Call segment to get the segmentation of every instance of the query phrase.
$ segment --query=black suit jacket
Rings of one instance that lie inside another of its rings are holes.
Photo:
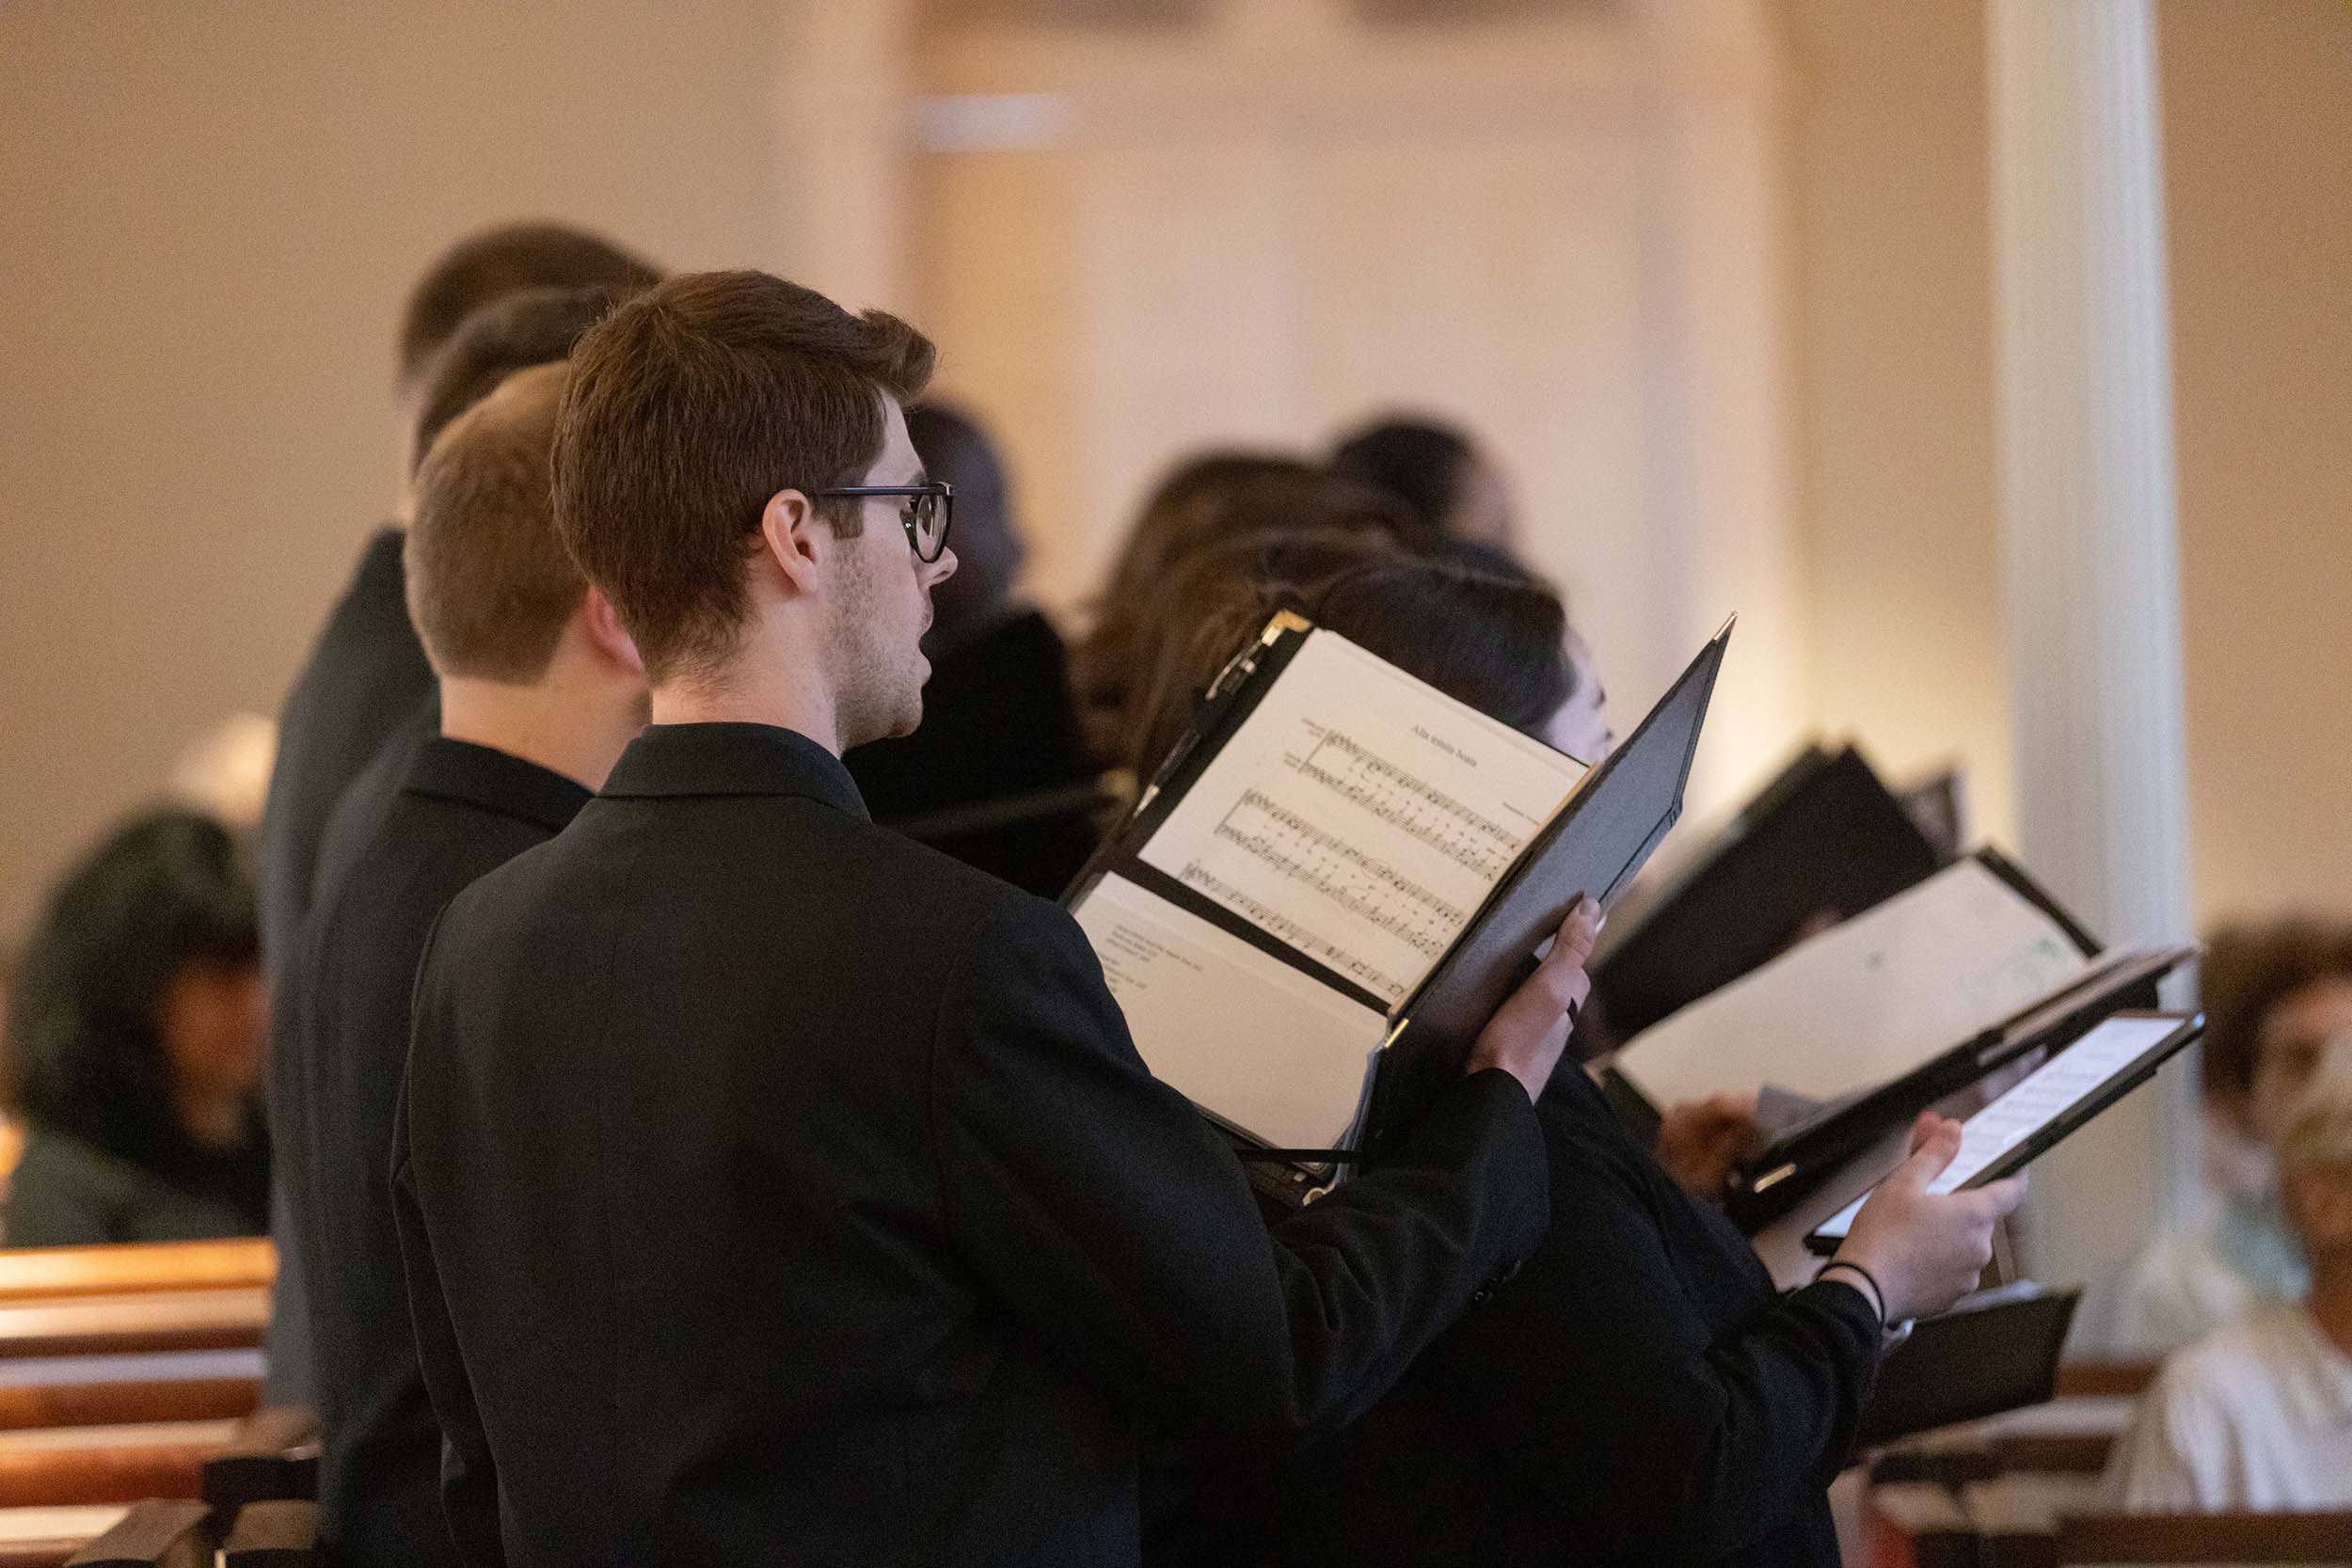
[[[1558,1225],[1529,1265],[1438,1341],[1364,1420],[1290,1467],[1262,1520],[1261,1561],[1301,1564],[1736,1564],[1768,1568],[1836,1568],[1839,1559],[1825,1492],[1844,1460],[1878,1362],[1878,1323],[1867,1297],[1846,1283],[1823,1282],[1780,1297],[1746,1239],[1718,1212],[1692,1200],[1621,1125],[1593,1083],[1573,1063],[1563,1066],[1540,1104]]]
[[[1065,911],[870,825],[838,761],[802,736],[756,724],[653,727],[568,831],[460,894],[440,920],[419,975],[398,1203],[426,1375],[449,1441],[446,1492],[459,1544],[475,1562],[1132,1563],[1139,1554],[1136,1453],[1145,1437],[1267,1445],[1360,1409],[1493,1275],[1536,1244],[1549,1212],[1538,1125],[1522,1093],[1499,1071],[1468,1076],[1443,1097],[1392,1165],[1355,1181],[1269,1237],[1236,1163],[1189,1105],[1143,1069],[1084,937]]]
[[[373,535],[280,708],[277,751],[260,834],[256,892],[264,956],[273,975],[289,954],[310,899],[319,851],[329,819],[344,791],[395,733],[427,734],[437,725],[437,686],[406,611],[403,531],[387,526]]]
[[[302,1251],[324,1441],[319,1483],[322,1543],[333,1562],[397,1568],[457,1560],[438,1495],[440,1434],[430,1409],[411,1325],[389,1180],[399,1091],[407,1057],[411,989],[428,931],[447,901],[473,879],[558,832],[591,798],[575,781],[498,751],[437,736],[385,758],[403,762],[389,794],[355,785],[328,829],[314,903],[278,993],[280,1033],[272,1070],[282,1137],[278,1157]]]
[[[274,985],[289,958],[309,905],[324,834],[340,800],[392,736],[421,737],[437,727],[437,685],[406,612],[403,560],[405,534],[388,526],[372,537],[281,706],[276,756],[260,832],[256,872],[258,911],[263,962]],[[303,1262],[279,1182],[275,1193],[271,1228],[280,1255],[269,1338],[267,1398],[274,1403],[309,1402],[314,1399],[310,1326],[302,1307]]]

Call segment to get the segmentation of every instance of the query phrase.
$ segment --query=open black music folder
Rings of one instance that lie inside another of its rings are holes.
[[[1146,1064],[1279,1172],[1278,1193],[1304,1199],[1405,1121],[1431,1085],[1458,1070],[1477,1029],[1521,978],[1579,893],[1610,904],[1675,821],[1731,626],[1711,639],[1624,745],[1593,768],[1464,705],[1339,636],[1284,613],[1231,661],[1192,726],[1126,823],[1091,861],[1067,900],[1094,946]]]

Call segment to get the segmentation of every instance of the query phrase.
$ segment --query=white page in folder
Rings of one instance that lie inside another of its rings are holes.
[[[2086,1100],[2181,1027],[2181,1019],[2166,1016],[2128,1016],[2109,1018],[1963,1122],[1961,1148],[1950,1165],[1928,1187],[1931,1194],[1954,1192],[1999,1158]],[[1818,1228],[1818,1234],[1842,1238],[1848,1233],[1864,1199],[1857,1199]]]
[[[1751,1091],[1767,1083],[1820,1101],[1893,1080],[2031,1004],[2087,970],[2090,962],[2050,915],[1972,857],[1801,946],[1661,1022],[1621,1049],[1613,1065],[1660,1108],[1718,1093]]]
[[[1585,766],[1452,699],[1329,632],[1312,631],[1271,687],[1142,849],[1140,859],[1391,1004],[1401,1000],[1460,932],[1529,840],[1585,773]]]
[[[1373,1055],[1385,1036],[1385,1016],[1183,909],[1111,873],[1092,888],[1074,912],[1102,962],[1110,990],[1120,1007],[1138,1053],[1153,1074],[1219,1118],[1276,1148],[1327,1148],[1343,1145],[1361,1107]]]

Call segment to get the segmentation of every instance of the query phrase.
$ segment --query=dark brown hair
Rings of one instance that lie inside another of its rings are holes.
[[[1502,573],[1388,550],[1307,580],[1234,581],[1207,596],[1189,633],[1170,638],[1124,759],[1141,780],[1150,778],[1185,730],[1205,689],[1224,664],[1279,610],[1292,610],[1500,722],[1537,736],[1574,692],[1574,671],[1565,652],[1566,614],[1554,591],[1525,573]]]
[[[2298,990],[2332,976],[2352,979],[2352,925],[2331,920],[2300,917],[2264,924],[2232,924],[2212,933],[2200,971],[2200,989],[2207,1021],[2201,1069],[2204,1092],[2226,1115],[2242,1119],[2253,1086],[2263,1030],[2272,1009]]]
[[[497,298],[525,289],[602,287],[624,292],[651,286],[661,275],[652,264],[597,235],[553,222],[509,223],[474,234],[453,245],[429,267],[413,288],[403,313],[398,348],[401,385],[411,386],[468,316]]]
[[[620,291],[596,287],[576,289],[534,288],[509,293],[468,316],[427,371],[411,455],[412,475],[442,429],[516,371],[566,358],[577,340],[624,295]]]
[[[556,523],[580,566],[614,604],[657,685],[674,672],[714,663],[731,652],[746,613],[744,573],[767,501],[781,489],[813,490],[856,483],[879,457],[884,435],[884,399],[911,401],[929,380],[933,345],[905,322],[877,309],[854,316],[820,294],[760,272],[739,271],[680,276],[625,301],[578,342],[555,436],[552,470]],[[849,502],[818,500],[817,509],[840,533],[854,534],[861,512]]]
[[[1119,736],[1132,729],[1135,684],[1149,673],[1166,616],[1189,613],[1172,585],[1198,555],[1223,543],[1294,530],[1362,531],[1389,544],[1410,520],[1392,498],[1335,478],[1310,463],[1272,453],[1214,451],[1181,465],[1163,480],[1138,515],[1095,608],[1094,623],[1072,654],[1073,686],[1091,745],[1110,757],[1120,751]]]
[[[568,372],[563,364],[548,364],[518,372],[449,425],[420,466],[415,484],[416,513],[405,551],[407,606],[436,673],[518,685],[543,677],[587,584],[556,531],[550,506],[548,471],[556,412]]]

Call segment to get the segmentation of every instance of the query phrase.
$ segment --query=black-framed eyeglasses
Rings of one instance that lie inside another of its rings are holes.
[[[936,562],[945,550],[952,518],[952,485],[944,482],[931,482],[920,484],[835,487],[812,491],[811,496],[825,498],[903,498],[899,516],[917,559],[926,563]]]

